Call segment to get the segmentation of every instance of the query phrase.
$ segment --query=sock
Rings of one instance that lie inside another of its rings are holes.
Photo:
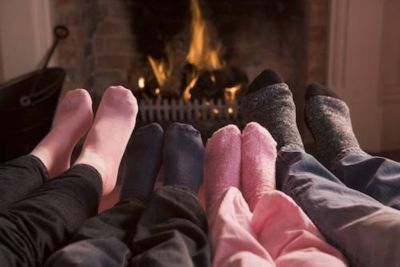
[[[254,121],[266,127],[276,141],[279,149],[283,146],[290,145],[295,145],[303,149],[303,144],[301,138],[296,122],[296,110],[291,91],[290,91],[286,83],[272,83],[277,80],[271,79],[270,71],[266,72],[264,70],[252,83],[249,87],[254,89],[242,98],[241,109],[248,121]]]
[[[162,152],[164,133],[160,125],[156,123],[152,123],[134,131],[133,135],[128,145],[126,156],[127,167],[123,178],[120,195],[120,200],[135,198],[144,202],[147,202],[153,191],[154,184],[156,180],[162,161]]]
[[[276,143],[268,131],[258,123],[252,122],[247,124],[242,134],[241,161],[242,178],[241,179],[242,190],[244,197],[249,205],[250,209],[253,210],[261,197],[267,192],[275,189],[275,163],[277,155],[276,147]]]
[[[283,83],[284,82],[280,75],[272,70],[270,69],[266,69],[254,79],[254,80],[249,86],[247,92],[246,90],[246,94],[250,94],[251,93],[259,90],[260,88],[279,83]]]
[[[359,144],[353,132],[349,110],[349,109],[345,102],[338,97],[335,93],[319,84],[314,83],[308,86],[306,94],[306,101],[305,114],[307,124],[315,140],[320,161],[326,166],[330,166],[339,154],[349,149],[359,149]]]
[[[206,202],[206,206],[208,210],[216,203],[229,187],[235,187],[240,188],[240,172],[241,150],[241,133],[237,126],[233,125],[228,125],[215,132],[207,142],[205,153],[204,176],[204,182]]]
[[[80,155],[75,164],[87,164],[92,166],[100,173],[103,183],[103,195],[107,194],[112,191],[115,186],[119,167],[123,154],[135,124],[138,107],[136,100],[131,91],[121,86],[111,86],[104,93],[98,109],[94,123],[88,134]]]
[[[68,92],[59,104],[55,115],[53,127],[51,131],[46,136],[34,149],[31,153],[33,155],[40,159],[48,171],[50,179],[57,176],[69,168],[71,155],[75,145],[80,139],[89,129],[93,120],[92,103],[91,97],[87,91],[83,89],[76,89]]]
[[[164,170],[165,176],[164,185],[178,185],[187,187],[197,194],[200,186],[203,173],[204,149],[201,137],[200,132],[190,125],[178,123],[173,123],[168,129],[165,134],[164,153]]]

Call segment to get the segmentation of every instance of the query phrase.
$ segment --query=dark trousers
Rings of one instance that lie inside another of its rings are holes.
[[[349,187],[369,195],[383,204],[391,207],[400,210],[400,163],[378,156],[372,156],[360,150],[349,150],[333,164],[331,170],[343,183]]]
[[[101,179],[97,171],[88,165],[76,165],[58,177],[43,183],[47,178],[42,165],[37,159],[27,156],[5,164],[1,168],[0,186],[5,193],[0,199],[8,204],[0,210],[0,266],[42,266],[45,261],[50,254],[66,244],[72,235],[87,218],[96,214],[102,189]],[[9,185],[4,181],[10,181]]]
[[[0,210],[12,203],[24,197],[41,186],[44,182],[48,180],[48,174],[46,168],[39,159],[32,155],[26,155],[4,163],[0,164]]]
[[[98,216],[88,219],[73,238],[74,242],[53,254],[47,262],[45,266],[170,266],[211,266],[210,251],[207,236],[207,223],[205,214],[196,196],[187,189],[177,186],[164,186],[157,190],[146,205],[136,200],[125,201],[118,204],[110,210],[104,212]],[[81,248],[90,248],[85,250]]]
[[[338,178],[319,163],[315,158],[298,148],[289,146],[282,148],[278,154],[277,165],[277,183],[279,188],[294,199],[298,203],[320,230],[327,240],[340,249],[354,266],[398,266],[400,261],[400,215],[399,211],[383,205],[374,199],[361,192],[351,189],[341,182]],[[391,176],[379,175],[380,179],[385,180]],[[359,172],[360,180],[364,172]],[[371,191],[380,191],[379,187]],[[362,188],[362,186],[354,186],[354,188]],[[397,194],[393,194],[394,199]]]

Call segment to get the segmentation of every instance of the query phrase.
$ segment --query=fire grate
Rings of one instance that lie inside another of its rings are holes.
[[[192,101],[186,101],[182,99],[159,99],[141,100],[139,102],[139,108],[138,121],[139,125],[144,125],[155,121],[165,127],[174,122],[181,122],[191,124],[201,132],[204,138],[209,137],[215,130],[228,124],[235,124],[240,127],[245,123],[239,111],[239,103],[235,100],[227,102],[222,99],[213,99],[209,100],[205,99],[196,99]]]

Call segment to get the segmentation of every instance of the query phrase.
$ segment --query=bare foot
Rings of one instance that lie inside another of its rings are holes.
[[[57,176],[69,168],[71,155],[74,147],[81,137],[87,132],[91,125],[93,117],[91,97],[87,91],[83,89],[76,89],[68,92],[62,100],[57,109],[55,116],[53,129],[48,134],[34,149],[31,154],[39,158],[47,168],[50,178]]]
[[[87,164],[92,166],[98,170],[103,180],[103,195],[107,194],[112,191],[115,186],[120,163],[124,152],[135,125],[138,108],[136,99],[133,95],[131,91],[121,86],[112,86],[107,89],[103,95],[101,102],[99,106],[93,126],[89,132],[83,147],[82,152],[75,164]]]

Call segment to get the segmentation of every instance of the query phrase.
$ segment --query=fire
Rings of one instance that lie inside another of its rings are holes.
[[[232,103],[236,98],[237,93],[240,91],[241,87],[241,85],[240,84],[232,87],[226,88],[225,87],[224,96],[227,102]]]
[[[204,69],[213,70],[221,68],[222,66],[219,56],[221,46],[219,43],[216,47],[212,47],[209,29],[207,23],[203,18],[202,14],[198,0],[191,0],[191,10],[192,18],[191,25],[192,33],[190,46],[188,54],[186,58],[188,62],[194,65],[199,69]]]
[[[148,60],[151,67],[158,83],[160,87],[163,87],[171,73],[171,71],[168,67],[166,62],[162,60],[158,60],[154,59],[150,56],[148,56]]]
[[[191,0],[191,12],[192,16],[191,27],[192,33],[190,46],[188,54],[186,58],[188,62],[197,67],[197,69],[192,74],[191,80],[185,88],[183,97],[186,101],[190,100],[191,96],[190,92],[197,80],[200,74],[199,70],[213,70],[221,68],[222,64],[219,55],[221,47],[220,42],[214,48],[211,43],[210,34],[208,26],[202,15],[200,5],[198,0]]]
[[[223,64],[219,56],[221,49],[221,42],[212,42],[210,30],[208,23],[204,18],[200,6],[199,0],[191,0],[191,38],[188,52],[186,56],[186,61],[194,67],[191,73],[186,73],[186,86],[183,92],[183,99],[188,102],[191,98],[191,92],[199,78],[200,74],[207,70],[217,70],[222,68]],[[167,43],[166,55],[167,59],[156,59],[148,55],[148,60],[158,84],[158,94],[161,94],[161,92],[171,78],[174,72],[173,66],[174,56],[174,52]],[[234,100],[238,90],[240,89],[240,85],[225,89],[225,99],[231,102]],[[141,78],[138,82],[140,88],[144,88],[145,80]],[[213,74],[210,79],[215,83],[216,79]]]

